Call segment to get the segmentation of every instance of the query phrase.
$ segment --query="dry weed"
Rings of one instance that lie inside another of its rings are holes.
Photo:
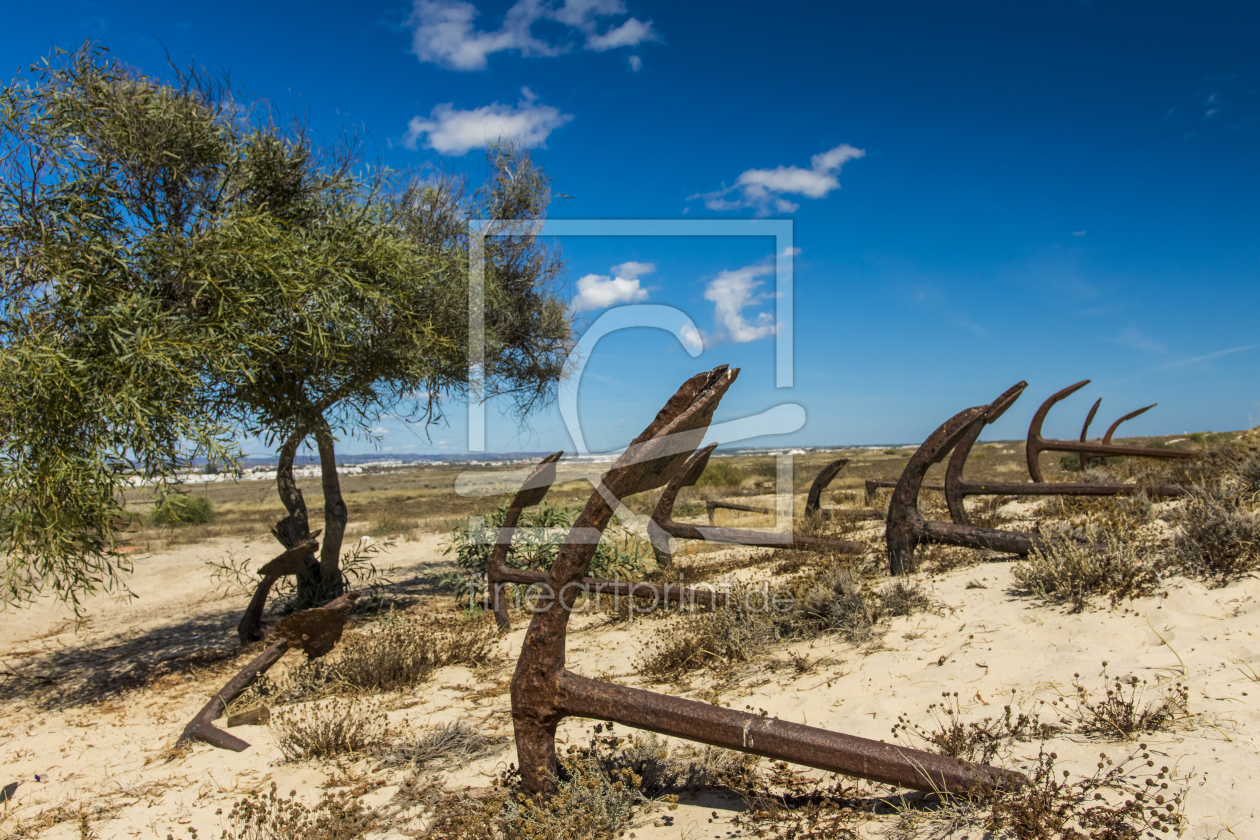
[[[362,753],[382,743],[388,732],[387,722],[378,700],[337,699],[285,709],[272,716],[268,725],[275,743],[287,760],[292,761],[311,758],[322,758],[349,753]]]
[[[366,809],[359,800],[348,793],[327,794],[312,808],[296,799],[296,791],[291,791],[287,799],[278,795],[276,783],[272,782],[268,794],[252,794],[237,801],[227,816],[227,825],[220,834],[221,840],[358,840],[380,822],[376,814]],[[169,834],[167,840],[174,840]]]

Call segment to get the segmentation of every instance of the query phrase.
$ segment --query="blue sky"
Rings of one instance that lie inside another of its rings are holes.
[[[1020,438],[1043,397],[1082,378],[1095,381],[1052,413],[1046,432],[1074,438],[1092,400],[1104,398],[1097,425],[1153,401],[1160,407],[1125,426],[1130,435],[1237,429],[1260,423],[1260,55],[1260,7],[1254,3],[1067,0],[1061,2],[831,3],[791,7],[622,0],[309,4],[84,2],[11,5],[0,38],[0,64],[8,75],[59,46],[72,47],[91,37],[150,74],[166,74],[166,55],[227,71],[240,89],[306,115],[314,128],[333,139],[348,125],[366,132],[384,164],[402,168],[437,160],[450,169],[483,175],[482,142],[506,131],[526,142],[569,199],[551,213],[554,219],[791,219],[792,386],[777,388],[775,310],[786,287],[772,236],[563,236],[570,290],[587,323],[619,304],[663,304],[684,311],[696,327],[684,340],[658,328],[612,332],[590,354],[577,395],[582,429],[591,450],[619,447],[645,425],[685,376],[723,362],[744,368],[718,419],[755,415],[786,403],[803,408],[799,430],[745,441],[745,445],[823,445],[918,441],[957,410],[986,401],[1023,378],[1030,390],[988,436]],[[525,430],[491,406],[485,443],[489,451],[574,448],[556,407],[537,412]],[[380,425],[385,450],[464,451],[469,444],[463,405],[448,405],[450,424],[424,439],[389,417]],[[371,451],[356,440],[345,451]]]

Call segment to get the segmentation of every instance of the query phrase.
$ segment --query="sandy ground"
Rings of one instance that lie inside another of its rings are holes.
[[[0,836],[186,838],[191,828],[204,838],[219,837],[226,812],[242,794],[276,784],[313,801],[331,779],[359,779],[372,789],[363,799],[370,807],[389,802],[403,776],[399,770],[374,770],[371,762],[286,763],[264,725],[232,730],[254,746],[239,754],[198,744],[183,754],[169,752],[183,726],[218,687],[247,660],[236,647],[234,626],[247,599],[213,592],[204,563],[230,549],[259,561],[276,553],[265,542],[222,539],[139,558],[130,581],[136,600],[97,597],[85,604],[90,621],[82,626],[66,608],[46,603],[0,615],[0,660],[7,675],[0,696],[0,786],[19,783],[3,809]],[[995,713],[1008,701],[1027,711],[1071,693],[1074,673],[1092,692],[1104,690],[1103,661],[1110,677],[1136,675],[1155,689],[1181,679],[1190,686],[1191,728],[1146,737],[1158,763],[1170,764],[1188,788],[1189,838],[1260,838],[1260,758],[1256,752],[1260,724],[1260,581],[1250,578],[1217,590],[1177,579],[1162,596],[1073,615],[1010,594],[1011,564],[993,562],[923,580],[941,606],[937,613],[895,619],[877,649],[860,650],[839,642],[800,643],[792,649],[822,663],[802,674],[791,668],[764,669],[722,697],[732,708],[763,708],[780,718],[887,741],[899,715],[930,725],[926,708],[945,692],[958,692],[967,720]],[[511,730],[506,684],[525,631],[520,619],[501,643],[502,665],[491,670],[442,669],[436,679],[389,703],[391,724],[400,729],[464,718],[506,736]],[[603,615],[576,616],[569,634],[569,667],[582,674],[640,685],[634,666],[645,644],[670,618],[611,623]],[[649,813],[632,829],[637,837],[694,840],[731,836],[730,818],[744,806],[737,798],[718,792],[683,798],[677,811]],[[381,562],[401,595],[424,595],[444,562],[438,536],[397,544]],[[1119,758],[1135,745],[1068,735],[1052,741],[1066,769],[1091,773],[1101,751]],[[448,786],[484,786],[516,756],[511,748],[445,776]],[[560,729],[561,743],[585,743],[591,723],[570,719]],[[386,837],[421,825],[404,812]],[[1034,744],[1015,757],[1015,767],[1036,759]]]

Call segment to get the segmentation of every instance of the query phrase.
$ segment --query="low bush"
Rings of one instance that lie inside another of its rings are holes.
[[[292,707],[273,714],[268,725],[275,743],[288,761],[295,761],[310,758],[322,758],[349,753],[361,753],[379,745],[387,735],[387,724],[378,702],[358,699],[334,699],[334,700]]]
[[[272,782],[267,795],[251,794],[237,801],[227,816],[227,825],[222,832],[220,840],[356,840],[378,825],[378,816],[366,809],[358,799],[345,792],[338,794],[327,793],[313,808],[296,799],[296,791],[291,791],[287,799],[278,795],[276,782]],[[167,840],[174,840],[169,834]]]
[[[1186,573],[1223,585],[1260,567],[1260,521],[1255,513],[1247,508],[1241,496],[1202,488],[1196,489],[1175,516],[1180,529],[1174,544],[1176,555]]]
[[[338,650],[326,657],[304,663],[291,670],[279,690],[281,699],[294,701],[333,694],[394,691],[408,688],[429,679],[436,669],[450,665],[480,666],[492,661],[498,638],[493,622],[485,620],[446,624],[423,624],[410,619],[402,613],[390,612],[374,632],[355,633],[344,638]]]
[[[157,503],[149,512],[146,518],[147,524],[153,527],[182,527],[192,525],[208,524],[215,519],[216,513],[210,500],[203,496],[193,496],[180,492],[164,492]]]
[[[1028,594],[1048,602],[1068,605],[1071,612],[1082,612],[1096,597],[1108,597],[1113,605],[1123,598],[1132,598],[1151,594],[1158,588],[1170,566],[1169,560],[1157,545],[1134,538],[1127,540],[1113,533],[1104,533],[1102,542],[1092,544],[1078,541],[1063,535],[1051,535],[1041,548],[1034,548],[1026,560],[1013,567],[1012,575]]]
[[[569,530],[580,512],[578,508],[544,502],[538,506],[523,511],[517,525],[506,561],[509,566],[521,569],[549,571]],[[609,579],[637,580],[642,578],[647,560],[652,554],[648,544],[615,522],[605,530],[589,568],[588,576]],[[470,527],[466,521],[453,529],[445,554],[453,556],[465,579],[484,579],[497,535],[509,506],[506,501]]]
[[[410,765],[416,770],[439,764],[462,766],[501,751],[507,744],[507,739],[484,734],[480,729],[462,719],[431,727],[418,736],[394,743],[387,751],[382,763],[386,765]]]

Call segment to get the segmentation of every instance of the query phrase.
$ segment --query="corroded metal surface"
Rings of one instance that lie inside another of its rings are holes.
[[[675,448],[650,460],[637,458],[629,452],[659,454],[658,440],[683,439],[697,445],[719,401],[738,373],[721,367],[688,381],[607,475],[590,498],[551,571],[546,584],[561,595],[551,608],[534,614],[510,687],[520,773],[525,789],[539,795],[555,792],[558,768],[555,739],[557,725],[567,716],[580,716],[616,722],[674,736],[864,778],[919,789],[964,790],[982,781],[999,783],[1020,777],[992,767],[967,765],[940,756],[711,705],[586,679],[565,670],[565,634],[572,601],[565,586],[579,581],[593,557],[594,542],[584,529],[602,532],[610,520],[616,499],[660,485],[683,466]]]
[[[865,482],[866,499],[868,504],[874,501],[876,494],[879,489],[894,489],[897,485],[897,480],[877,479],[867,479]],[[931,490],[941,492],[945,489],[944,485],[930,484],[922,484],[920,490]]]
[[[260,568],[258,573],[262,578],[238,626],[238,636],[242,644],[248,644],[263,639],[262,616],[267,598],[275,582],[282,576],[296,574],[300,571],[305,561],[317,551],[319,544],[317,538],[322,531],[316,530],[304,541],[287,550]]]
[[[302,647],[310,658],[316,658],[329,651],[341,636],[346,616],[359,596],[352,592],[341,596],[323,607],[304,611],[290,616],[278,624],[275,629],[276,640],[252,660],[219,691],[209,701],[183,730],[180,740],[200,740],[217,747],[239,752],[249,748],[249,743],[215,726],[212,722],[226,711],[227,706],[259,676],[273,666],[292,646]]]
[[[1019,383],[991,405],[983,423],[974,423],[955,445],[946,471],[945,494],[947,505],[954,523],[962,525],[968,524],[964,501],[965,497],[975,495],[1004,496],[1044,496],[1055,495],[1088,496],[1130,495],[1141,493],[1151,496],[1174,497],[1185,495],[1184,489],[1174,485],[1111,484],[1078,482],[1074,483],[987,482],[969,483],[963,480],[965,465],[973,447],[984,427],[998,419],[1021,394],[1027,383]],[[1099,400],[1091,411],[1082,431],[1082,439],[1099,404]]]
[[[1027,555],[1039,542],[1035,535],[958,524],[926,521],[918,509],[918,497],[923,478],[930,467],[939,462],[969,433],[978,434],[992,412],[999,416],[1027,385],[1022,382],[1006,392],[992,404],[967,409],[954,416],[931,434],[912,456],[894,490],[887,517],[886,538],[891,573],[897,575],[911,573],[916,569],[915,554],[918,545],[924,543],[938,543]]]
[[[1100,406],[1102,400],[1100,397],[1092,406],[1083,424],[1079,439],[1082,443],[1086,442],[1089,428]],[[1081,453],[1079,456],[1079,466],[1082,471],[1088,468],[1090,459],[1088,455]]]
[[[718,509],[722,509],[770,515],[775,514],[775,510],[763,507],[746,505],[737,503],[715,500],[706,500],[706,511],[710,525],[714,525],[715,521],[714,512]]]
[[[883,513],[873,509],[822,509],[821,504],[821,494],[848,463],[848,459],[839,459],[824,466],[812,484],[807,496],[804,515],[825,518],[856,520],[876,520],[885,518]]]
[[[506,561],[515,527],[524,508],[540,504],[556,478],[556,464],[563,455],[563,451],[552,454],[543,459],[526,478],[506,511],[487,565],[487,585],[496,622],[501,632],[507,632],[511,627],[504,598],[503,584],[510,581],[507,576],[511,571]]]
[[[865,553],[867,546],[863,543],[851,541],[800,536],[795,534],[693,525],[672,520],[672,512],[679,492],[683,487],[693,485],[703,472],[717,444],[711,444],[695,453],[671,479],[661,497],[649,523],[649,537],[660,554],[668,554],[668,542],[671,537],[746,546],[790,548],[858,554]]]
[[[1030,424],[1026,445],[1026,456],[1030,477],[1035,482],[1045,482],[1039,464],[1039,457],[1042,451],[1074,452],[1083,455],[1144,457],[1168,459],[1184,459],[1197,457],[1197,453],[1189,451],[1114,444],[1109,442],[1095,443],[1050,439],[1045,439],[1041,434],[1043,423],[1050,409],[1057,403],[1089,384],[1090,380],[1083,380],[1052,395],[1039,407]],[[1149,406],[1122,418],[1114,424],[1109,433],[1114,433],[1114,428],[1127,419],[1134,417],[1153,406]]]

